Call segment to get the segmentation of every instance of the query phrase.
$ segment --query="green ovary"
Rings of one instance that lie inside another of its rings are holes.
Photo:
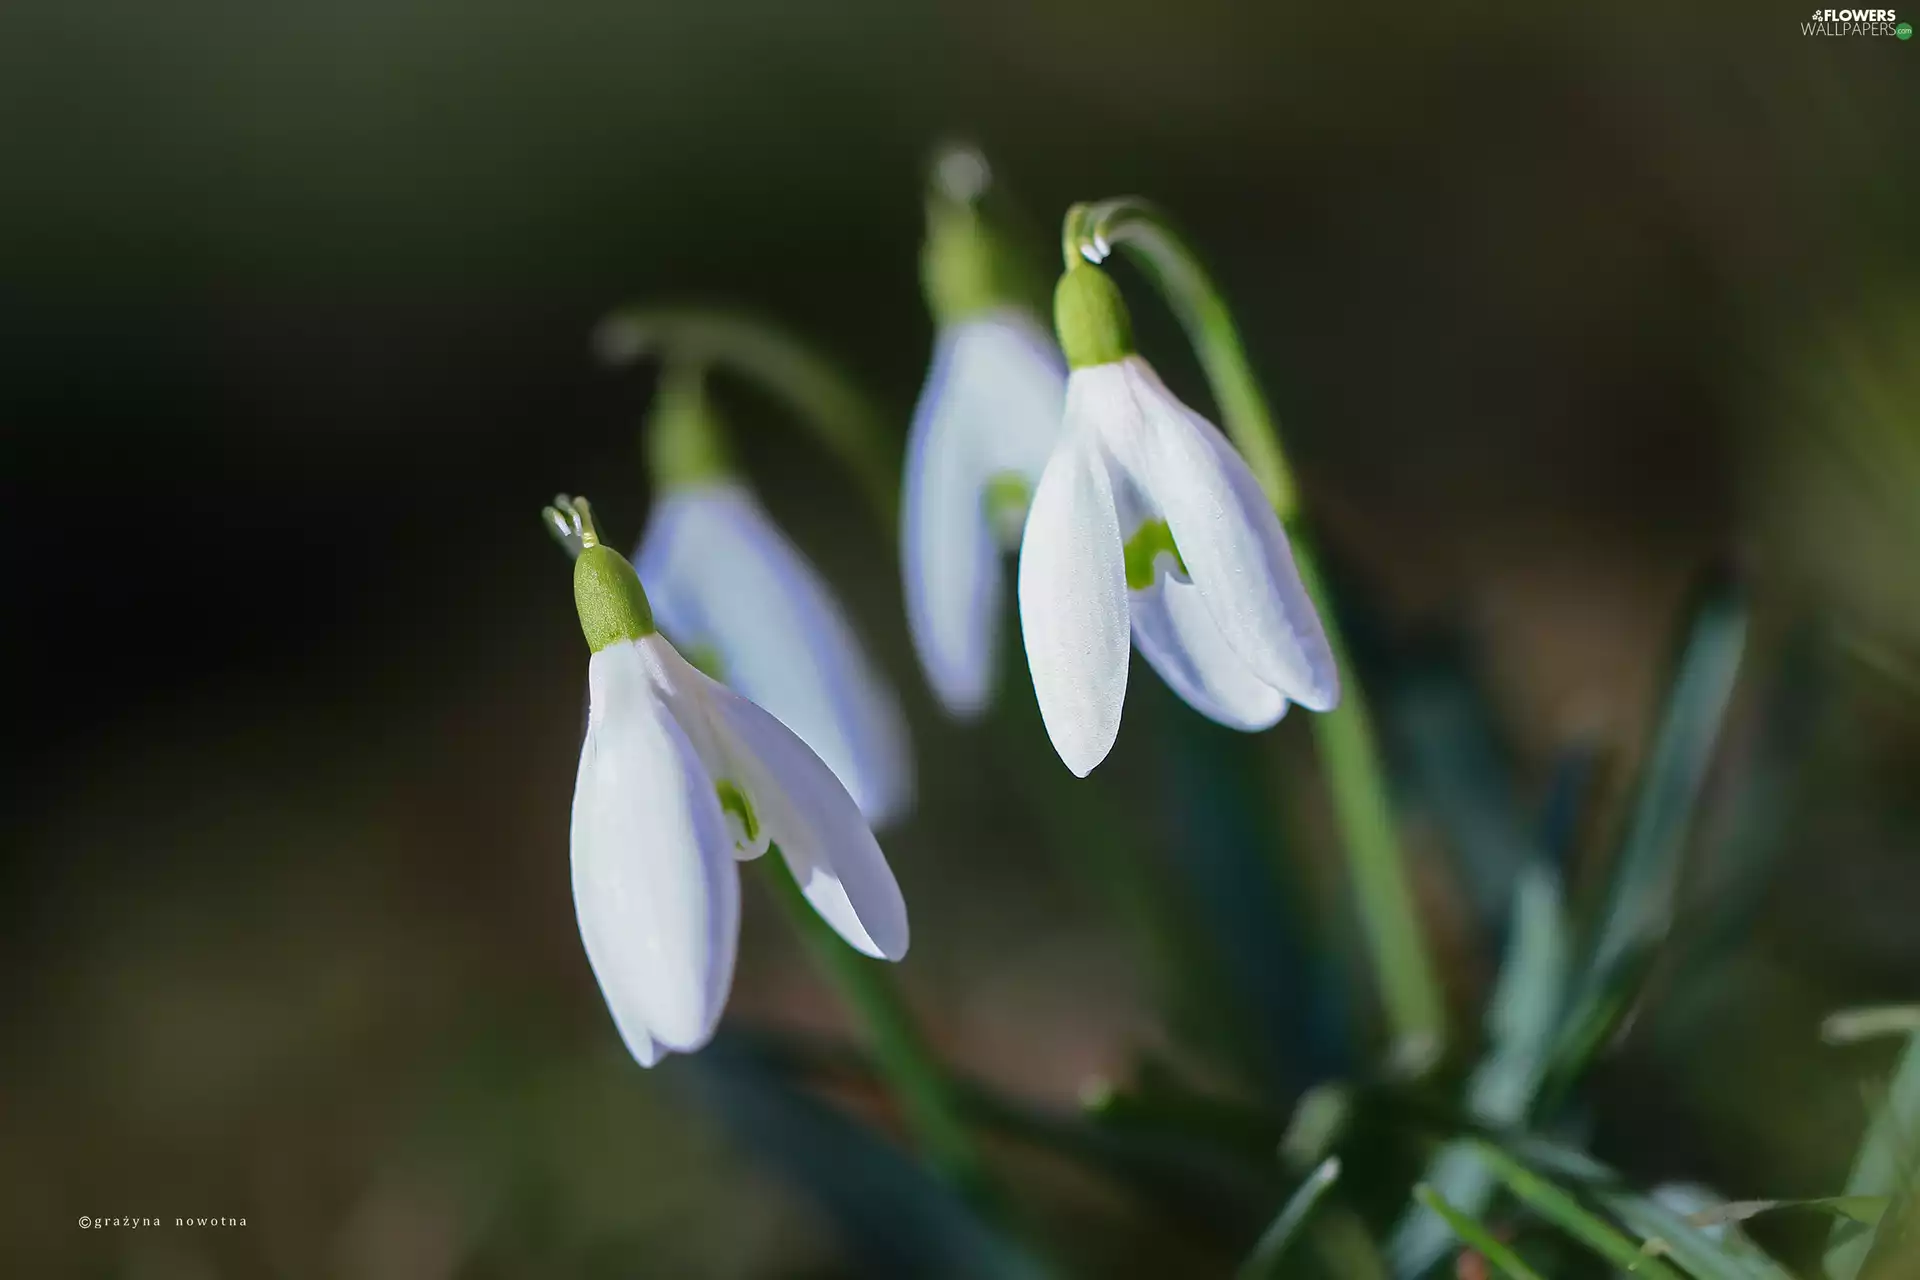
[[[1183,577],[1188,572],[1167,522],[1160,519],[1144,522],[1124,544],[1124,560],[1127,585],[1132,590],[1145,590],[1153,585],[1156,573],[1155,562],[1161,553],[1170,554]]]

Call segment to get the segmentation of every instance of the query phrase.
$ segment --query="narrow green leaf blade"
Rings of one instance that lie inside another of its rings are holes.
[[[1632,1003],[1635,984],[1671,925],[1680,866],[1697,801],[1720,736],[1744,652],[1750,612],[1740,591],[1724,584],[1705,591],[1691,621],[1648,761],[1641,777],[1625,838],[1612,866],[1608,891],[1594,933],[1588,962],[1561,1035],[1560,1053],[1563,1072],[1576,1071],[1607,1037]]]
[[[1847,1197],[1905,1197],[1913,1185],[1916,1166],[1920,1164],[1920,1033],[1912,1034],[1888,1084],[1885,1100],[1866,1131],[1845,1189]],[[1824,1261],[1830,1280],[1855,1280],[1883,1237],[1896,1227],[1901,1215],[1888,1213],[1874,1233],[1849,1230],[1849,1222],[1836,1223]]]
[[[1472,1118],[1490,1128],[1509,1129],[1523,1125],[1546,1070],[1566,990],[1571,945],[1562,912],[1558,876],[1541,862],[1524,867],[1514,890],[1508,954],[1490,1004],[1488,1026],[1491,1048],[1468,1081],[1466,1103]],[[1485,1211],[1495,1183],[1490,1172],[1469,1145],[1449,1142],[1429,1164],[1425,1179],[1439,1196],[1471,1215]],[[1397,1276],[1423,1276],[1444,1256],[1452,1234],[1446,1221],[1429,1209],[1415,1205],[1401,1218],[1385,1248]]]
[[[1447,1225],[1464,1243],[1478,1252],[1508,1280],[1545,1280],[1509,1247],[1495,1237],[1483,1224],[1451,1205],[1429,1185],[1421,1184],[1414,1189],[1415,1200]]]
[[[1574,1196],[1490,1143],[1474,1141],[1474,1149],[1513,1194],[1543,1218],[1624,1271],[1656,1280],[1681,1280],[1679,1274],[1658,1259],[1645,1252],[1616,1227],[1583,1207]]]
[[[1340,1176],[1341,1166],[1338,1157],[1329,1157],[1306,1178],[1284,1205],[1262,1236],[1238,1273],[1238,1280],[1260,1280],[1278,1274],[1278,1266],[1290,1245],[1316,1206]]]
[[[1810,1210],[1869,1226],[1876,1225],[1885,1214],[1889,1202],[1885,1196],[1845,1195],[1841,1196],[1796,1199],[1734,1201],[1686,1215],[1688,1222],[1696,1226],[1707,1227],[1743,1222],[1763,1214],[1786,1210]]]
[[[1602,1191],[1597,1201],[1643,1241],[1643,1249],[1655,1242],[1663,1244],[1674,1260],[1700,1280],[1792,1280],[1791,1274],[1754,1247],[1712,1237],[1703,1227],[1649,1196],[1625,1191]]]

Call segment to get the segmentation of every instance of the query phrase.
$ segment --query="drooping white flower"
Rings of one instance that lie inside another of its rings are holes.
[[[1019,309],[999,308],[944,325],[938,335],[933,365],[915,413],[908,444],[902,524],[905,596],[912,637],[932,688],[949,711],[961,716],[978,713],[990,698],[1001,624],[1003,553],[1017,545],[1025,509],[1060,432],[1065,376],[1059,355],[1040,326]]]
[[[1026,507],[1059,434],[1066,370],[1050,336],[1022,301],[1018,265],[978,206],[991,181],[984,157],[970,148],[949,148],[936,159],[928,204],[928,226],[922,261],[924,290],[937,327],[933,361],[911,425],[905,469],[901,532],[905,595],[911,634],[930,685],[949,712],[966,717],[982,711],[991,697],[1002,618],[1003,554],[1017,545]]]
[[[1028,658],[1043,719],[1058,753],[1075,775],[1084,776],[1104,758],[1117,736],[1126,687],[1129,637],[1165,681],[1192,707],[1220,723],[1251,732],[1277,723],[1290,701],[1320,712],[1338,705],[1339,681],[1330,647],[1297,571],[1281,524],[1244,461],[1214,426],[1178,400],[1132,347],[1124,306],[1113,283],[1094,266],[1075,265],[1063,276],[1055,302],[1068,365],[1064,433],[1036,490],[1022,541],[1018,593]]]
[[[731,983],[740,921],[737,863],[776,846],[808,901],[850,945],[870,956],[897,961],[908,949],[905,905],[887,862],[857,806],[827,765],[774,716],[697,670],[654,628],[650,604],[630,563],[597,540],[586,503],[561,500],[548,517],[582,546],[574,571],[575,601],[590,649],[590,710],[574,797],[571,848],[574,897],[583,945],[619,1032],[636,1060],[649,1067],[667,1053],[697,1050],[713,1035]]]
[[[658,496],[635,557],[661,629],[713,675],[784,722],[832,769],[876,828],[905,815],[914,795],[911,743],[898,701],[818,570],[782,532],[725,461],[714,422],[696,383],[665,386],[648,431]]]

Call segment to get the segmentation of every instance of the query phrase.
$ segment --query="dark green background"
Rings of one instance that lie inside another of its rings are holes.
[[[0,616],[7,688],[0,944],[0,1268],[19,1275],[832,1274],[845,1255],[804,1194],[734,1152],[671,1085],[624,1062],[579,953],[566,887],[565,836],[585,655],[538,508],[556,488],[589,493],[618,539],[638,532],[646,500],[634,438],[650,379],[595,368],[586,333],[606,307],[630,300],[740,303],[780,318],[844,361],[904,426],[932,342],[915,281],[922,160],[940,137],[973,137],[1030,214],[1041,253],[1068,201],[1136,191],[1173,208],[1206,251],[1235,306],[1348,594],[1365,602],[1383,653],[1441,633],[1473,653],[1532,796],[1557,745],[1580,737],[1623,778],[1639,747],[1678,600],[1699,565],[1732,555],[1759,583],[1766,645],[1811,616],[1842,636],[1770,905],[1728,977],[1629,1045],[1601,1084],[1596,1145],[1643,1177],[1693,1175],[1745,1196],[1831,1191],[1860,1122],[1854,1079],[1880,1059],[1821,1048],[1812,1028],[1828,1007],[1920,986],[1914,860],[1914,479],[1920,51],[1897,41],[1803,38],[1795,5],[1565,7],[1100,3],[167,3],[16,0],[0,9]],[[1123,1072],[1132,1046],[1169,1041],[1097,896],[1070,882],[1008,769],[1071,785],[1048,753],[1000,759],[986,736],[940,723],[906,649],[890,540],[766,403],[731,395],[746,460],[769,505],[837,581],[908,701],[919,745],[922,815],[889,844],[916,918],[906,983],[957,1060],[1027,1096],[1066,1102],[1088,1074]],[[1141,1217],[1057,1169],[1035,1191],[1113,1267],[1219,1269],[1226,1246]],[[736,1017],[832,1026],[834,1014],[760,902],[751,905]],[[1179,856],[1147,737],[1182,713],[1147,694],[1099,794]],[[1408,825],[1467,1027],[1486,971],[1451,920],[1442,843],[1416,812]],[[1286,894],[1313,946],[1352,955],[1335,867],[1309,859]],[[247,1214],[243,1233],[80,1233],[78,1214]],[[1205,402],[1178,334],[1132,279],[1142,344],[1178,388]],[[1307,754],[1299,716],[1258,744],[1197,730],[1203,749],[1252,766]],[[1906,432],[1823,464],[1867,402]]]

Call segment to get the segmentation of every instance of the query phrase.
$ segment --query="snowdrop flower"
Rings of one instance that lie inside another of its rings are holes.
[[[1116,287],[1099,268],[1076,262],[1056,290],[1056,322],[1068,363],[1064,433],[1045,468],[1027,520],[1019,565],[1018,597],[1028,659],[1045,726],[1059,755],[1074,774],[1084,776],[1104,759],[1117,735],[1127,681],[1129,636],[1160,676],[1194,709],[1224,725],[1253,732],[1277,723],[1290,701],[1320,712],[1338,705],[1339,681],[1329,644],[1296,568],[1281,524],[1243,460],[1214,426],[1174,397],[1132,345],[1129,319]]]
[[[906,462],[901,530],[907,611],[914,644],[933,690],[950,713],[965,716],[979,713],[991,697],[1002,606],[1002,554],[1017,545],[1029,499],[1059,435],[1066,373],[1052,339],[1027,309],[1011,301],[1001,254],[974,205],[986,182],[984,162],[975,151],[946,152],[936,167],[922,273],[937,330],[933,363],[912,420]]]
[[[590,711],[573,801],[571,860],[576,913],[588,959],[624,1042],[641,1066],[651,1066],[667,1053],[695,1051],[712,1036],[731,984],[739,922],[739,876],[736,864],[776,845],[808,901],[850,945],[870,956],[898,961],[908,948],[905,906],[886,860],[851,797],[819,757],[772,715],[693,668],[655,628],[648,598],[631,564],[599,541],[587,501],[561,497],[545,516],[579,553],[574,568],[574,599],[589,648]]]
[[[912,756],[906,725],[897,701],[819,573],[783,534],[731,467],[696,369],[669,368],[647,433],[657,498],[634,560],[648,585],[658,623],[704,670],[780,719],[829,765],[876,829],[904,815],[913,798]]]

